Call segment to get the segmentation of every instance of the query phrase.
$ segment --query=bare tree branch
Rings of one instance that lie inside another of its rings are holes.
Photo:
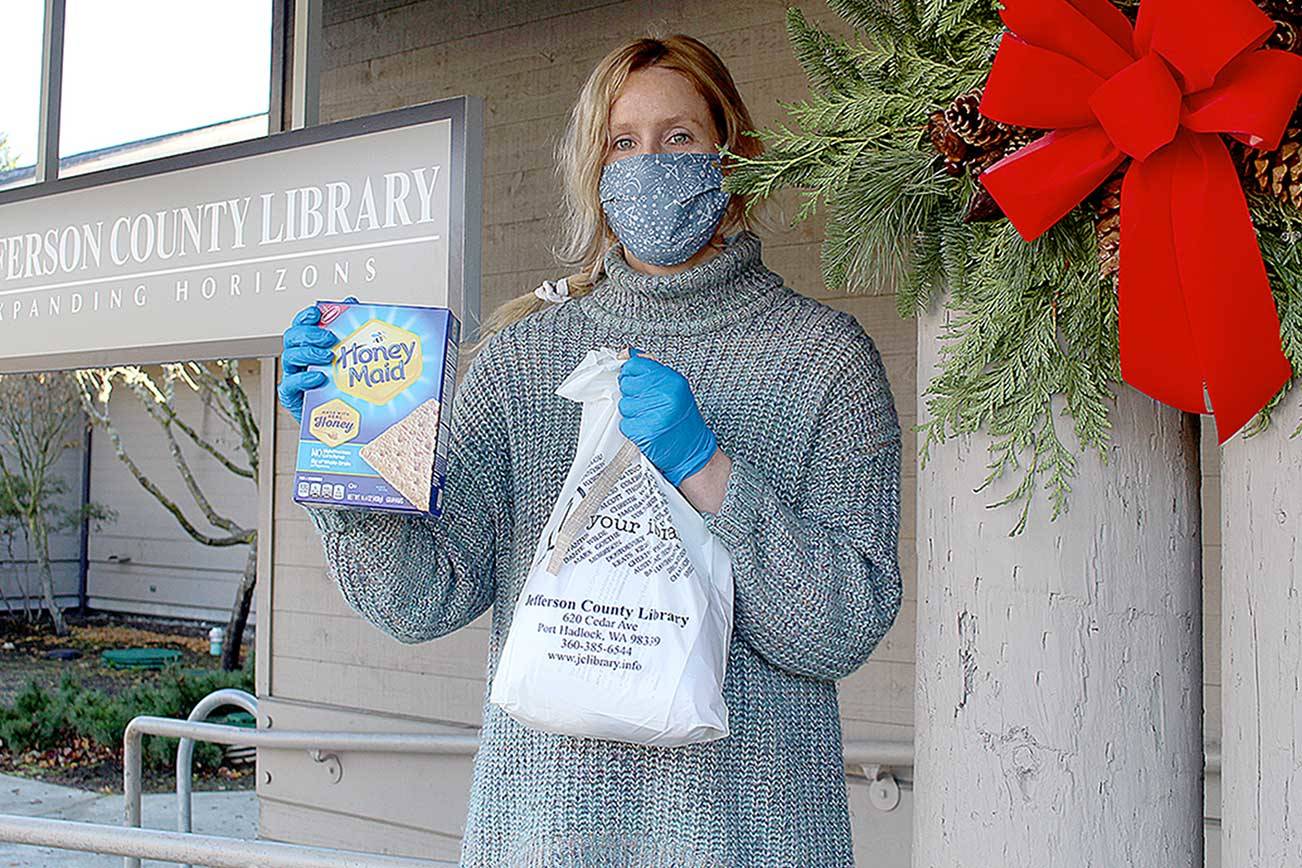
[[[184,510],[144,473],[127,451],[108,411],[108,404],[112,391],[113,369],[77,371],[77,381],[83,385],[80,394],[84,408],[93,421],[107,433],[118,457],[141,486],[166,510],[171,513],[183,530],[193,539],[202,544],[217,547],[247,544],[251,533],[257,533],[236,526],[229,536],[221,537],[204,533],[186,516]],[[174,446],[175,439],[169,438]]]
[[[146,410],[150,412],[160,424],[173,424],[180,428],[194,443],[234,473],[253,480],[255,471],[238,465],[209,440],[203,437],[190,425],[175,412],[167,369],[178,367],[170,365],[164,367],[167,392],[160,390],[152,378],[139,368],[127,367],[108,369],[136,392]],[[190,384],[203,395],[205,386]],[[159,418],[159,413],[166,417],[166,422]]]
[[[227,652],[222,657],[223,668],[238,668],[242,637],[256,580],[257,529],[248,529],[217,510],[205,493],[176,431],[235,475],[258,484],[259,431],[256,414],[240,381],[237,360],[223,360],[211,363],[193,362],[163,365],[158,379],[136,365],[77,371],[78,396],[90,419],[106,431],[117,455],[136,480],[171,515],[192,539],[209,546],[249,545],[246,564],[228,620]],[[125,385],[159,426],[173,463],[190,496],[208,523],[228,533],[225,537],[201,531],[180,504],[166,494],[129,455],[111,417],[109,406],[116,381]],[[202,425],[183,419],[175,404],[178,382],[197,395],[205,413],[210,411],[239,438],[239,447],[244,453],[246,466],[219,445],[220,437],[206,437],[200,430]]]
[[[207,520],[213,526],[234,534],[241,530],[232,520],[218,514],[199,486],[191,467],[172,430],[173,419],[176,415],[169,402],[164,404],[151,400],[151,392],[158,393],[140,384],[145,375],[141,372],[127,381],[128,386],[139,399],[147,413],[158,422],[167,440],[170,454],[190,494]]]

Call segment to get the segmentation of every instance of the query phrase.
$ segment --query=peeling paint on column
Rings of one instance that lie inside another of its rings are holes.
[[[1302,515],[1302,438],[1289,438],[1302,410],[1302,389],[1296,385],[1273,411],[1273,425],[1249,439],[1238,434],[1225,444],[1222,455],[1222,863],[1233,868],[1268,868],[1302,865],[1302,809],[1290,798],[1302,785],[1302,616],[1298,585],[1302,578],[1302,529],[1290,516]]]
[[[1003,491],[974,492],[984,479],[988,439],[979,434],[931,448],[931,462],[919,472],[917,702],[913,864],[919,868],[1052,865],[1056,868],[1116,868],[1122,866],[1197,868],[1203,861],[1201,553],[1197,420],[1125,388],[1119,394],[1106,464],[1093,453],[1081,453],[1069,511],[1054,523],[1041,497],[1023,534],[1005,536],[1017,517],[1013,509],[986,509]],[[924,390],[935,368],[944,314],[932,312],[919,319],[919,387]],[[1070,422],[1055,414],[1060,436],[1072,448]]]
[[[1163,735],[1165,730],[1161,673],[1153,673],[1152,685],[1149,697],[1150,722],[1150,729],[1153,735],[1155,752],[1163,750]]]
[[[970,612],[961,611],[958,616],[959,649],[960,665],[963,674],[962,683],[962,693],[955,710],[956,717],[961,712],[973,690],[976,673],[976,663],[973,651],[976,629],[975,618]]]

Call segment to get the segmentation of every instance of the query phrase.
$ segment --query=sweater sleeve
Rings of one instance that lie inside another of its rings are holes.
[[[813,438],[798,471],[797,497],[787,503],[756,464],[735,454],[723,501],[716,513],[704,513],[706,524],[731,553],[735,587],[734,620],[736,632],[772,664],[801,675],[830,680],[847,676],[864,662],[893,623],[900,606],[902,591],[898,563],[901,435],[896,411],[879,353],[870,338],[860,331],[848,359],[830,382],[815,422]]]
[[[495,592],[494,565],[498,552],[510,538],[509,467],[505,412],[490,377],[485,350],[474,359],[453,399],[446,483],[441,517],[305,507],[322,540],[328,570],[348,604],[364,618],[400,642],[415,643],[437,638],[471,622],[490,606]]]

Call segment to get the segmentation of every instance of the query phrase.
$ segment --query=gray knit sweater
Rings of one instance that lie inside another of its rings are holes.
[[[562,486],[577,442],[580,406],[554,394],[559,383],[592,347],[636,345],[684,374],[732,469],[722,506],[704,520],[732,555],[735,585],[735,623],[724,688],[732,735],[714,742],[662,749],[532,731],[486,701],[462,853],[462,865],[635,868],[798,866],[836,868],[853,864],[835,681],[861,665],[894,621],[902,597],[897,561],[901,434],[878,350],[853,317],[793,291],[762,264],[760,238],[743,230],[708,261],[671,276],[649,276],[631,268],[616,245],[593,292],[529,316],[495,335],[473,361],[455,396],[444,518],[407,517],[355,511],[307,510],[322,535],[329,570],[351,607],[394,638],[412,644],[448,634],[493,607],[488,670],[490,683],[537,539]]]

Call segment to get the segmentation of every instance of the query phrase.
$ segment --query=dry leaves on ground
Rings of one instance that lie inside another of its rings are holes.
[[[54,647],[74,647],[81,646],[104,647],[179,646],[196,653],[205,654],[209,651],[209,642],[205,637],[156,632],[139,628],[119,625],[71,626],[69,635],[61,637],[50,635],[37,637],[43,645]]]
[[[29,750],[16,755],[7,750],[0,750],[0,767],[16,769],[72,769],[96,765],[117,758],[118,751],[114,748],[101,745],[86,737],[74,737],[68,744],[45,750]]]

